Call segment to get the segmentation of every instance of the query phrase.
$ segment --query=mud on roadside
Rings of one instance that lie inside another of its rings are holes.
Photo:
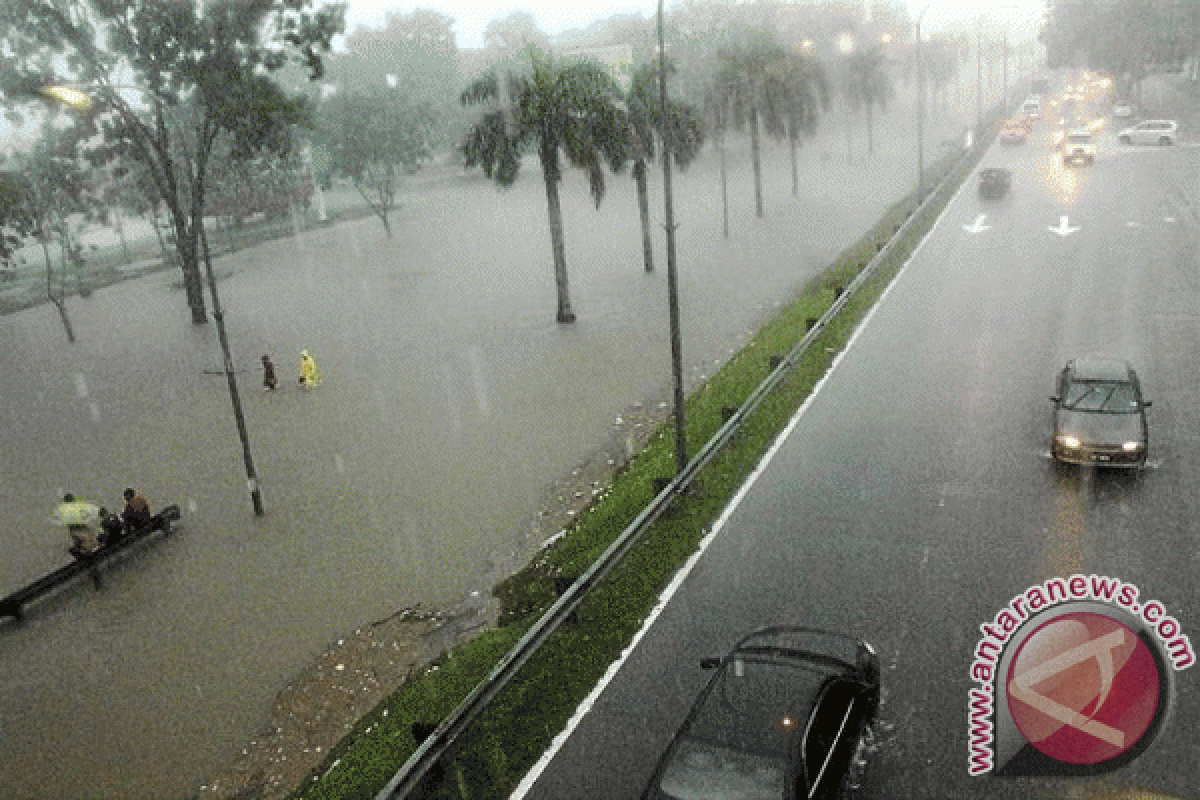
[[[263,724],[230,765],[217,773],[191,796],[199,800],[281,800],[301,785],[356,722],[404,683],[409,676],[451,648],[495,624],[499,607],[494,597],[476,593],[449,609],[405,608],[342,637],[300,673],[279,693]],[[544,489],[522,546],[494,556],[486,579],[492,586],[522,568],[541,547],[562,533],[595,496],[608,486],[617,470],[646,445],[670,414],[664,396],[630,406],[613,421],[607,441],[567,474]]]

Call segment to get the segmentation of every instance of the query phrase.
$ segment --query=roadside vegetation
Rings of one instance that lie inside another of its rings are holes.
[[[696,548],[726,505],[827,370],[872,305],[905,262],[975,164],[956,153],[945,156],[930,170],[935,179],[945,179],[930,201],[924,215],[820,335],[777,390],[759,406],[730,444],[705,467],[691,490],[678,498],[620,563],[582,602],[571,619],[549,638],[432,771],[420,796],[446,798],[501,797],[511,792],[641,626],[667,584]],[[420,744],[413,730],[432,729],[469,694],[570,584],[603,552],[657,493],[674,468],[672,427],[667,421],[643,450],[632,457],[561,536],[543,550],[529,565],[494,588],[501,607],[497,626],[454,648],[416,674],[356,725],[305,783],[290,795],[291,800],[374,798]],[[754,338],[686,401],[687,438],[693,453],[704,444],[836,299],[839,292],[872,260],[913,211],[912,195],[893,206],[876,225],[791,300]],[[986,152],[987,135],[976,153]]]

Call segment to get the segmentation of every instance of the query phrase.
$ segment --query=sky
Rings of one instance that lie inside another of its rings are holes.
[[[351,33],[357,26],[383,28],[387,12],[406,14],[418,9],[436,10],[455,19],[458,46],[467,50],[483,46],[483,32],[490,20],[518,10],[531,12],[543,32],[553,35],[619,14],[637,13],[648,18],[657,12],[657,1],[629,2],[581,2],[575,0],[433,0],[423,3],[406,3],[393,0],[348,0],[347,31]],[[957,21],[973,21],[982,14],[985,19],[996,22],[1009,22],[1011,31],[1022,27],[1027,35],[1033,35],[1041,19],[1045,0],[909,0],[908,4],[914,17],[928,6],[923,22],[923,30],[933,31],[944,24]],[[666,0],[667,10],[680,5],[678,0]]]
[[[587,27],[590,23],[619,14],[639,14],[648,18],[657,12],[657,0],[643,0],[639,2],[602,2],[582,0],[432,0],[422,3],[407,3],[396,0],[348,0],[346,29],[348,33],[360,26],[379,29],[384,27],[388,12],[406,14],[419,9],[436,10],[454,19],[457,45],[465,50],[483,47],[483,33],[489,21],[519,10],[532,13],[540,29],[551,36],[571,29]],[[913,17],[925,10],[922,31],[929,34],[946,24],[966,24],[982,18],[991,26],[1006,23],[1010,32],[1020,33],[1019,38],[1032,38],[1040,27],[1045,0],[907,0]],[[0,152],[10,151],[14,146],[24,146],[36,132],[36,126],[27,125],[25,131],[17,133],[0,117]],[[667,11],[682,4],[679,0],[666,0]],[[845,0],[865,4],[868,0]],[[341,42],[335,42],[335,49],[341,49]],[[316,0],[316,6],[328,0]]]

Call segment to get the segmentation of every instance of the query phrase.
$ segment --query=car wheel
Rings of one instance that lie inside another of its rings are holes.
[[[1167,146],[1173,144],[1172,138],[1164,136],[1159,139],[1159,144],[1162,146]]]
[[[1131,138],[1127,135],[1123,135],[1119,137],[1119,141],[1123,144],[1131,144]]]

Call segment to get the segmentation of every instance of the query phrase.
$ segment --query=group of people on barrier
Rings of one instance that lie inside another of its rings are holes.
[[[68,550],[78,557],[91,555],[102,547],[114,544],[127,534],[141,531],[153,524],[153,515],[149,503],[143,495],[132,488],[126,488],[123,493],[124,506],[119,516],[110,512],[105,508],[77,498],[71,493],[66,493],[52,515],[53,519],[66,527],[72,543]]]

